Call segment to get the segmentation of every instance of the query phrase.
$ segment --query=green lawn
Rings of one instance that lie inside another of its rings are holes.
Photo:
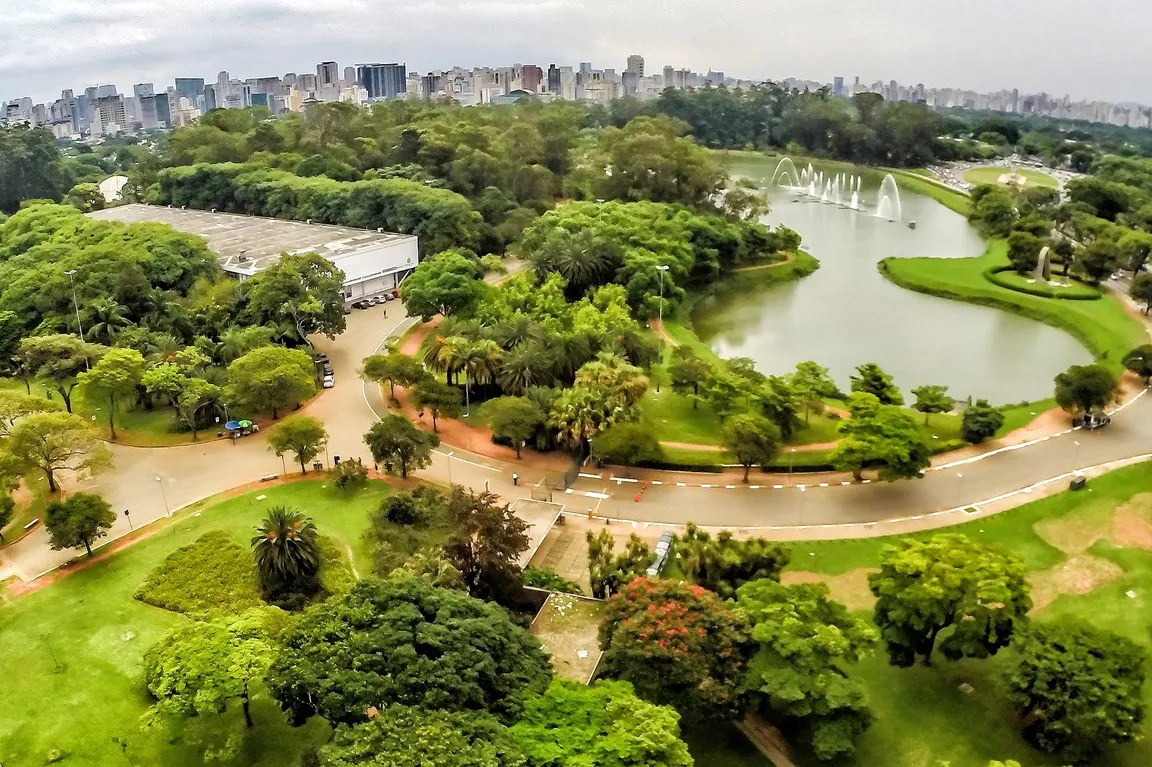
[[[1065,762],[1036,752],[1020,737],[1013,712],[1004,704],[999,678],[1011,654],[1006,650],[990,660],[951,663],[939,658],[934,668],[897,669],[889,666],[882,651],[852,669],[867,684],[876,721],[862,739],[856,758],[837,763],[838,767],[933,767],[939,759],[962,767],[980,767],[993,759],[1014,759],[1029,767],[1057,767]],[[1089,482],[1084,492],[1065,492],[992,517],[948,529],[988,543],[998,544],[1021,556],[1031,571],[1046,570],[1063,562],[1068,555],[1039,536],[1033,526],[1048,519],[1091,535],[1090,523],[1137,494],[1152,491],[1152,462],[1121,469]],[[1037,614],[1034,619],[1077,618],[1123,634],[1149,646],[1147,599],[1152,592],[1152,551],[1097,541],[1086,553],[1115,562],[1125,572],[1120,579],[1079,597],[1064,593]],[[880,549],[892,539],[879,539],[799,543],[794,546],[792,568],[834,575],[877,566]],[[1152,763],[1152,745],[1146,740],[1112,750],[1094,764],[1112,767],[1139,767]],[[799,748],[794,759],[802,767],[814,767],[821,763]],[[1152,705],[1152,684],[1144,688],[1148,704]],[[976,689],[969,695],[959,689],[966,682]]]
[[[211,529],[223,529],[247,547],[252,530],[269,507],[281,503],[309,512],[322,532],[349,546],[357,570],[365,575],[371,567],[360,541],[367,514],[389,493],[388,486],[377,481],[358,491],[343,493],[319,479],[264,489],[181,515],[174,524],[111,558],[0,609],[0,655],[8,667],[21,670],[10,676],[0,700],[0,762],[7,767],[41,767],[52,748],[70,754],[63,763],[72,766],[144,765],[189,766],[204,764],[196,750],[171,739],[167,730],[142,732],[139,719],[149,704],[138,682],[142,654],[153,643],[186,618],[138,602],[131,597],[150,569],[171,552]],[[220,763],[223,767],[280,767],[294,765],[303,747],[323,742],[329,733],[321,721],[296,730],[286,725],[273,702],[262,696],[252,707],[258,727],[249,734],[238,758]],[[242,715],[235,709],[219,719],[220,731],[244,733]]]
[[[1052,297],[1076,300],[1093,300],[1103,296],[1099,289],[1070,278],[1066,285],[1057,286],[1032,283],[1030,275],[1022,275],[1012,271],[1003,271],[994,275],[994,279],[1006,287],[1013,288],[1026,292],[1037,290],[1046,290],[1051,291]]]
[[[1147,343],[1148,335],[1139,320],[1129,315],[1119,301],[1107,296],[1097,301],[1071,301],[1039,297],[1018,292],[992,284],[983,275],[984,270],[992,266],[1007,264],[1007,246],[1004,240],[992,240],[985,254],[976,258],[960,259],[927,258],[887,259],[880,262],[880,270],[889,279],[901,287],[943,297],[996,307],[1041,321],[1066,331],[1081,341],[1097,359],[1116,372],[1122,371],[1121,358],[1138,344]]]
[[[1009,168],[1001,166],[987,166],[983,167],[972,168],[964,172],[963,177],[965,181],[974,185],[983,184],[999,184],[999,178],[1009,172]],[[1015,172],[1026,180],[1028,186],[1037,186],[1053,188],[1059,188],[1059,182],[1049,174],[1032,169],[1017,168]]]

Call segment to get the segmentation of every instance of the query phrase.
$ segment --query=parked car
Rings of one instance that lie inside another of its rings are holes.
[[[1082,421],[1083,428],[1090,430],[1101,428],[1110,424],[1111,418],[1107,414],[1101,413],[1090,413],[1085,415]]]
[[[343,313],[346,315],[350,315],[352,312],[352,306],[346,304],[343,309]]]
[[[322,388],[327,389],[334,388],[334,377],[324,377],[322,384]]]
[[[357,309],[364,309],[368,308],[368,304],[363,300],[359,300],[352,303],[352,306]]]

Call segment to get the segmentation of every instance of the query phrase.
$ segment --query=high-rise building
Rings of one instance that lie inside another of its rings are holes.
[[[833,94],[838,97],[842,97],[846,95],[844,91],[844,79],[841,75],[834,78],[833,87]]]
[[[173,102],[178,103],[180,96],[174,87],[170,87],[166,89],[165,93],[157,95],[155,99],[155,108],[158,127],[168,128],[172,127],[172,120]]]
[[[105,135],[126,130],[127,124],[124,100],[119,94],[98,98],[94,105],[94,126],[98,124],[100,135]],[[97,132],[95,126],[93,132]]]
[[[154,95],[154,87],[153,83],[141,83],[133,85],[133,95],[138,98]]]
[[[96,96],[98,99],[115,97],[118,93],[117,87],[113,84],[98,85]]]
[[[205,78],[175,78],[174,84],[177,95],[188,99],[190,103],[195,103],[197,98],[204,95],[205,91]]]
[[[364,89],[369,99],[390,99],[395,98],[406,93],[407,70],[405,64],[395,63],[377,64],[362,64],[357,67],[357,81]]]
[[[206,113],[224,105],[218,93],[219,84],[205,85],[202,97],[204,102],[203,111]]]
[[[136,97],[139,99],[139,115],[141,128],[144,130],[153,130],[159,127],[159,122],[157,102],[166,102],[167,94],[162,94],[158,96],[151,94]]]
[[[300,74],[297,78],[296,85],[297,89],[306,93],[312,93],[318,90],[318,79],[316,75],[308,74]]]
[[[547,77],[547,90],[554,94],[559,95],[561,88],[561,79],[560,70],[555,63],[549,65]]]
[[[338,64],[334,61],[326,61],[317,65],[316,70],[317,85],[316,89],[332,86],[337,86],[340,78],[339,69]]]
[[[543,81],[543,71],[538,65],[526,65],[522,68],[521,77],[521,85],[524,90],[535,93],[539,91],[541,82]]]
[[[645,72],[645,62],[643,55],[634,54],[627,57],[626,67],[625,71],[632,73],[638,78],[644,76]]]
[[[352,85],[357,83],[356,68],[352,66],[346,66],[343,71],[343,78],[346,85]]]

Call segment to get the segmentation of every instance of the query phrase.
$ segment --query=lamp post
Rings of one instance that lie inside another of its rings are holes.
[[[661,376],[657,376],[657,393],[660,392],[661,379],[664,365],[663,358],[663,343],[664,329],[662,321],[663,299],[663,280],[664,274],[670,268],[666,265],[657,265],[657,269],[659,273],[659,296],[658,315],[659,331],[658,335],[659,353],[659,359],[661,367]]]
[[[74,282],[74,276],[78,271],[74,269],[66,270],[65,274],[69,277],[70,285],[74,303],[74,308],[76,316],[79,337],[82,342],[84,341],[84,333],[78,307],[78,302]],[[91,369],[86,355],[85,360],[86,369]]]
[[[166,514],[170,519],[172,517],[169,505],[167,500],[162,477],[157,475],[154,480],[159,484],[165,508]]]

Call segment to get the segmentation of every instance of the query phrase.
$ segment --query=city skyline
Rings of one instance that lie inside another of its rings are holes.
[[[1005,9],[989,2],[946,0],[930,6],[874,3],[845,8],[817,2],[797,15],[781,4],[732,0],[721,12],[701,0],[659,0],[640,6],[601,0],[553,0],[515,7],[503,0],[403,0],[378,10],[358,0],[333,0],[320,11],[303,1],[232,0],[207,7],[162,5],[154,0],[69,1],[0,0],[7,22],[0,30],[0,91],[5,99],[27,95],[40,102],[55,98],[61,89],[114,82],[123,90],[138,82],[171,82],[174,77],[212,77],[221,69],[252,77],[280,75],[332,58],[343,66],[376,61],[407,61],[410,72],[465,66],[593,62],[623,71],[627,55],[641,51],[652,69],[668,64],[700,71],[717,70],[749,80],[798,78],[831,82],[834,77],[893,80],[991,92],[1006,88],[1122,103],[1152,103],[1152,85],[1141,76],[1151,57],[1135,37],[1142,11],[1115,0],[1105,0],[1071,30],[1053,20],[1060,14]],[[83,40],[83,45],[60,45],[70,39]]]

